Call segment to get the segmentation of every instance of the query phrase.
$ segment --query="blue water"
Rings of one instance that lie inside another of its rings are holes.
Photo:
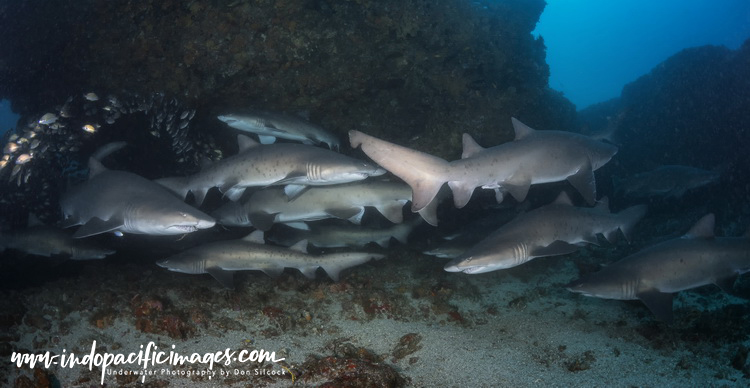
[[[0,100],[0,136],[4,133],[9,129],[15,128],[19,116],[13,112],[10,107],[10,102],[7,100]]]
[[[547,62],[551,70],[550,87],[563,92],[580,110],[592,104],[619,96],[624,85],[647,73],[656,65],[682,49],[709,44],[723,45],[736,50],[750,35],[750,1],[746,0],[619,0],[597,1],[575,0],[547,0],[547,5],[534,33],[542,36],[547,47]]]

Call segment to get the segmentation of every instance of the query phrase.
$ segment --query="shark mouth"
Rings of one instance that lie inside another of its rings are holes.
[[[188,233],[197,231],[198,229],[196,225],[173,225],[168,228],[170,229],[176,229],[182,232]]]

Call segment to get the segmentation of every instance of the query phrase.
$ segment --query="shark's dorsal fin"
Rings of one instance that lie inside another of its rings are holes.
[[[303,239],[290,247],[291,250],[293,250],[307,254],[307,247],[308,243],[307,239]]]
[[[570,198],[566,192],[564,191],[563,190],[553,202],[554,203],[552,204],[573,206],[573,204]]]
[[[484,150],[484,148],[479,145],[473,138],[472,136],[465,132],[462,139],[463,143],[463,150],[461,158],[463,159],[468,158]]]
[[[238,139],[238,143],[239,151],[240,153],[249,149],[255,147],[259,145],[258,142],[255,141],[249,137],[241,134],[238,134],[237,139]]]
[[[514,117],[511,118],[515,134],[515,140],[519,140],[533,134],[535,130],[523,123]]]
[[[715,217],[713,213],[709,213],[696,222],[693,226],[682,238],[713,238],[714,236]]]
[[[242,240],[244,241],[261,244],[265,244],[264,236],[264,232],[261,230],[256,230],[251,233],[243,238]]]
[[[261,144],[271,144],[275,143],[276,139],[278,139],[274,136],[266,135],[261,135],[259,134],[258,136]],[[274,127],[269,127],[272,128]]]
[[[277,213],[257,212],[247,214],[250,222],[255,228],[266,231],[270,229],[275,221]]]
[[[89,179],[105,171],[107,171],[107,168],[99,161],[94,158],[89,158],[88,164],[89,170]]]

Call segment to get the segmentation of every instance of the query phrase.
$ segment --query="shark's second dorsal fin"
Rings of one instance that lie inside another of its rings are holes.
[[[566,192],[562,191],[558,196],[552,203],[555,204],[560,205],[564,205],[573,206],[573,204],[570,198]]]
[[[464,133],[462,139],[463,145],[463,149],[461,158],[463,159],[468,158],[484,150],[484,147],[482,147],[474,140],[472,136],[467,133]]]
[[[237,137],[238,141],[239,153],[259,145],[258,143],[249,137],[241,134],[240,133]]]
[[[709,213],[703,217],[693,225],[691,229],[682,237],[684,238],[713,238],[714,236],[715,217],[713,213]]]
[[[88,164],[89,170],[89,179],[105,171],[107,171],[107,168],[99,161],[92,157],[93,158],[89,158]]]
[[[264,232],[261,230],[256,230],[251,233],[243,238],[242,240],[249,242],[261,244],[265,244],[264,236]]]
[[[307,254],[307,249],[308,243],[307,239],[303,239],[290,247],[291,250],[293,250]]]
[[[534,133],[536,131],[520,121],[514,117],[511,118],[515,134],[515,140],[519,140],[524,138]]]

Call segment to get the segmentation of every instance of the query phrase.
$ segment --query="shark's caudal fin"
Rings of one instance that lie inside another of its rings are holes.
[[[353,148],[361,147],[364,153],[378,164],[403,180],[412,188],[412,211],[416,212],[428,205],[437,194],[443,184],[448,181],[449,163],[442,159],[431,155],[394,144],[365,134],[352,129],[349,133],[350,143]]]

